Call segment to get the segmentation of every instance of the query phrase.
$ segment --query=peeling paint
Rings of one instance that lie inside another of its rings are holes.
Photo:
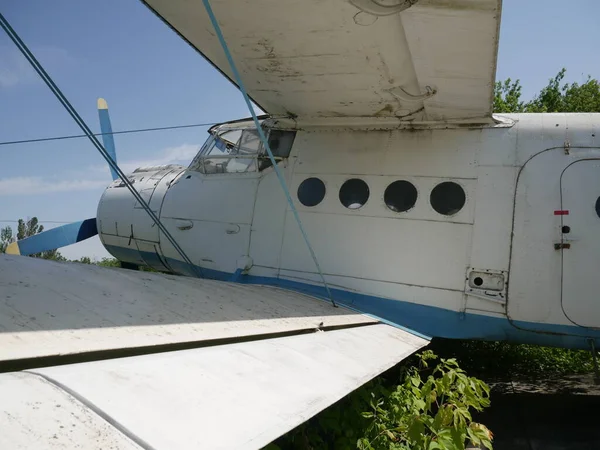
[[[378,117],[383,116],[387,116],[392,115],[394,111],[394,107],[390,104],[388,104],[380,110],[375,113],[374,116]]]
[[[418,92],[425,86],[435,86],[438,90],[435,100],[427,102],[419,120],[435,123],[473,119],[473,123],[490,117],[500,14],[499,0],[421,0],[401,13],[381,17],[370,26],[358,26],[354,19],[358,10],[349,2],[332,2],[320,0],[290,0],[285,2],[239,1],[233,9],[221,1],[217,13],[218,19],[224,28],[228,44],[243,72],[249,95],[269,114],[279,115],[290,109],[301,118],[318,117],[317,112],[328,112],[333,117],[362,117],[401,116],[417,107],[396,103],[385,90],[401,86],[409,92]],[[150,6],[221,70],[230,73],[222,52],[199,2],[148,0]],[[395,106],[393,111],[385,110],[388,104]],[[401,2],[384,2],[391,6]]]

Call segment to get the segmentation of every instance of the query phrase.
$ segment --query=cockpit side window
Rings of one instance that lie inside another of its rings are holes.
[[[276,160],[288,158],[290,154],[295,137],[296,131],[276,130],[270,130],[268,137],[269,148],[270,148]],[[271,161],[266,151],[264,151],[259,159],[259,171],[265,170],[267,168],[272,166]]]
[[[238,153],[239,141],[242,134],[242,130],[232,130],[217,134],[211,134],[197,155],[191,163],[188,169],[204,173],[225,173],[235,171],[240,171],[233,167],[227,167],[231,161],[230,155],[234,155]]]
[[[242,134],[243,130],[230,130],[232,131],[227,131],[218,135],[217,144],[216,146],[224,153],[231,153],[239,144],[240,138]]]
[[[190,165],[188,169],[206,174],[217,173],[237,173],[261,171],[272,165],[267,153],[262,144],[258,131],[254,128],[244,128],[212,133]],[[289,156],[295,135],[295,131],[265,130],[270,147],[276,159],[280,160]]]
[[[262,143],[257,131],[254,129],[246,129],[241,132],[241,136],[235,149],[229,154],[233,157],[227,163],[227,172],[245,172],[256,171],[256,159],[262,149]]]

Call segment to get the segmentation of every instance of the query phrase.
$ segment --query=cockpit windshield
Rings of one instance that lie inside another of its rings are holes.
[[[254,127],[226,128],[219,127],[215,130],[211,130],[210,136],[190,165],[188,169],[207,174],[218,173],[237,173],[261,171],[271,166],[271,161],[262,144],[258,131]],[[288,157],[295,137],[295,131],[271,130],[264,130],[268,140],[270,148],[277,161]]]

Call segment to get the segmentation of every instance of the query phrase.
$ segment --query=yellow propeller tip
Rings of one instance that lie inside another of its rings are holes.
[[[98,98],[97,105],[98,105],[98,109],[108,109],[108,106],[106,100],[102,98]]]
[[[6,254],[19,255],[20,255],[19,247],[17,242],[12,242],[14,243],[9,244],[6,249],[5,252]]]

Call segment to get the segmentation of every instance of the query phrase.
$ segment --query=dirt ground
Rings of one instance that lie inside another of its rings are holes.
[[[491,406],[474,419],[486,425],[494,434],[494,450],[600,450],[600,386],[595,385],[592,375],[585,375],[526,382],[521,381],[489,383],[492,387]]]

